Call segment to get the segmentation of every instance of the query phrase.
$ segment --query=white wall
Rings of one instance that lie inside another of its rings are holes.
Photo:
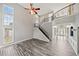
[[[75,18],[76,18],[76,24],[77,36],[77,44],[78,46],[77,45],[78,54],[79,56],[79,27],[78,29],[79,25],[79,14],[77,14]]]
[[[36,7],[39,7],[40,8],[40,12],[39,10],[38,13],[39,15],[43,15],[51,11],[54,11],[55,12],[59,10],[69,4],[67,3],[34,3],[35,8]]]
[[[70,25],[67,25],[69,29],[69,34],[68,32],[69,37],[68,35],[68,40],[75,52],[77,55],[77,32],[75,24],[71,23]],[[73,36],[70,36],[70,27],[73,26],[74,30],[73,31]]]
[[[73,12],[74,10],[74,14],[78,14],[79,12],[79,3],[77,3],[72,7],[74,7]]]

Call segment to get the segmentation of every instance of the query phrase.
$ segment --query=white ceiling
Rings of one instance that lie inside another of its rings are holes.
[[[55,12],[59,10],[69,4],[67,3],[33,3],[34,8],[35,7],[39,7],[40,9],[40,11],[38,11],[38,14],[41,15],[45,14],[51,11],[54,11]],[[26,8],[30,7],[29,6],[29,3],[20,3],[20,5]]]

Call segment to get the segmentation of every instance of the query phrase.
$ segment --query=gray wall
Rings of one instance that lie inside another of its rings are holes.
[[[33,35],[33,22],[32,22],[32,16],[21,6],[19,4],[6,4],[6,5],[12,6],[14,8],[14,44],[15,42],[18,42],[23,40],[27,40],[32,38],[32,35]],[[2,37],[2,35],[0,35],[0,40],[3,40],[1,37]],[[0,22],[1,22],[2,19],[0,19]],[[0,27],[0,30],[2,26],[0,25],[1,27]],[[3,4],[1,4],[2,6]],[[0,23],[0,24],[2,24]],[[1,30],[2,31],[2,30]]]

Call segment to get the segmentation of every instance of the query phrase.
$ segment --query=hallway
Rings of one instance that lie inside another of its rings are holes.
[[[45,42],[40,40],[34,39],[30,39],[32,40],[29,40],[22,42],[18,44],[13,45],[2,48],[0,48],[0,56],[76,56],[76,55],[69,43],[65,40],[60,40],[49,42]]]

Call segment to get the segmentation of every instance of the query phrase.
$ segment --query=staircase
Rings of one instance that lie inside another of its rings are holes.
[[[37,39],[48,42],[50,41],[44,33],[37,27],[34,28],[33,38],[36,39]]]
[[[38,26],[35,26],[34,29],[33,38],[36,39],[42,40],[47,42],[51,41],[52,37],[52,22],[46,22]],[[36,25],[37,25],[37,24],[36,23]]]

